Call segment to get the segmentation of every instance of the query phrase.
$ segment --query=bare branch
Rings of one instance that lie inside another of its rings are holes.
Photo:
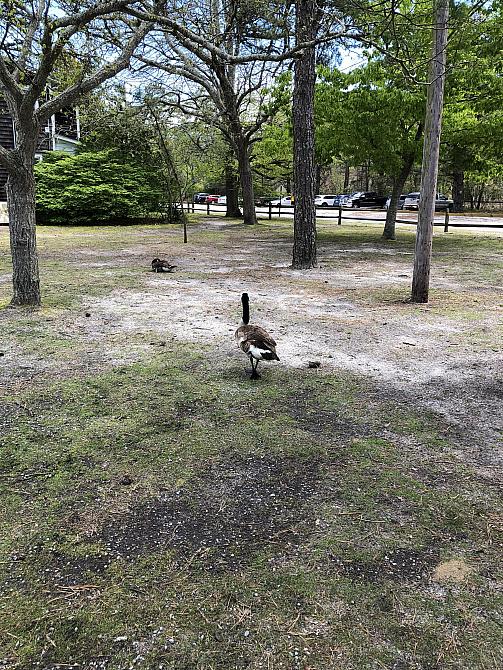
[[[20,55],[16,65],[13,77],[14,81],[19,82],[20,77],[24,72],[28,57],[29,57],[36,31],[45,12],[44,10],[48,10],[49,3],[46,4],[46,0],[39,0],[38,7],[36,12],[32,4],[32,9],[33,13],[28,26],[23,44],[20,51]]]
[[[71,104],[79,97],[93,90],[107,80],[111,78],[127,67],[136,49],[147,33],[152,29],[152,25],[147,23],[142,23],[137,28],[120,55],[113,61],[103,66],[91,76],[83,78],[53,98],[41,105],[36,114],[39,123],[42,123],[60,109]]]

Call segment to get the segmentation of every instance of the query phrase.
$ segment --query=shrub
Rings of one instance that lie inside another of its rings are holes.
[[[132,163],[126,163],[113,155],[112,151],[84,152],[74,155],[62,152],[52,152],[41,162],[35,166],[37,185],[37,220],[42,223],[67,224],[92,224],[125,222],[164,213],[169,207],[159,168]]]

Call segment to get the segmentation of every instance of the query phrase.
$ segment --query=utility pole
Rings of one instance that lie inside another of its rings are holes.
[[[433,46],[428,87],[423,150],[422,172],[416,240],[411,302],[428,303],[428,298],[432,247],[433,227],[435,208],[443,102],[446,62],[446,53],[448,32],[449,0],[434,0]]]

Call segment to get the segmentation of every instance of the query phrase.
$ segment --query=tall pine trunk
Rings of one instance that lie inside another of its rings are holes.
[[[435,0],[434,5],[433,51],[430,67],[425,124],[421,186],[416,240],[411,302],[428,303],[433,231],[437,183],[444,87],[445,78],[446,53],[448,30],[449,0]]]
[[[315,76],[315,48],[310,48],[305,50],[295,64],[295,75],[293,98],[294,179],[294,242],[292,267],[296,269],[307,269],[316,266],[316,231],[315,188],[316,168],[315,164],[314,107]],[[314,0],[297,0],[296,5],[296,43],[314,40],[316,33],[318,3]]]

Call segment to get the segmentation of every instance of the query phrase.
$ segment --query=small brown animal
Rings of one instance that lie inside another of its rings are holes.
[[[247,293],[243,293],[241,299],[243,310],[243,314],[241,322],[235,333],[235,338],[240,349],[249,357],[252,368],[251,379],[258,379],[260,376],[257,371],[258,364],[262,360],[280,360],[276,352],[276,342],[266,330],[259,326],[249,324],[249,297]]]
[[[151,263],[153,272],[172,272],[178,266],[172,265],[167,261],[158,258],[154,258]]]

